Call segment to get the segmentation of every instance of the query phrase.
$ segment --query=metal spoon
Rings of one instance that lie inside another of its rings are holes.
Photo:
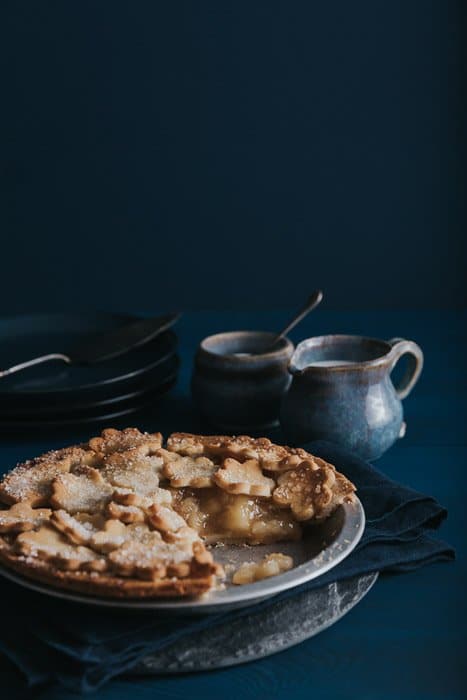
[[[117,357],[148,342],[170,328],[178,319],[181,314],[172,314],[155,318],[141,319],[103,333],[98,333],[86,338],[65,353],[59,352],[37,357],[0,371],[0,379],[33,366],[54,360],[62,361],[70,365],[88,365]]]
[[[315,290],[311,295],[304,306],[284,328],[281,332],[277,334],[268,347],[261,352],[269,351],[299,323],[313,310],[320,304],[323,298],[323,292],[320,290]]]

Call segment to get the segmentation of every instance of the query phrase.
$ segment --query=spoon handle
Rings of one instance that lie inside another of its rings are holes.
[[[274,345],[300,322],[314,309],[320,304],[323,298],[323,292],[320,290],[315,290],[309,298],[303,308],[274,339],[271,345]]]
[[[71,360],[67,355],[60,353],[54,353],[42,356],[21,363],[0,371],[0,379],[33,366],[54,360],[60,360],[70,364]]]

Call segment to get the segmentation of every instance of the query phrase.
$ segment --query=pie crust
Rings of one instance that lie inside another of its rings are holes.
[[[185,433],[172,433],[164,448],[161,433],[148,434],[129,427],[122,431],[107,429],[86,444],[54,451],[19,465],[7,474],[0,484],[0,562],[24,576],[55,586],[104,597],[141,598],[197,596],[214,588],[225,574],[208,547],[221,544],[257,545],[300,539],[304,524],[323,521],[342,503],[352,500],[355,486],[330,464],[302,450],[275,445],[265,438],[193,435]],[[236,575],[236,583],[244,583],[279,573],[292,566],[291,559],[279,554]]]

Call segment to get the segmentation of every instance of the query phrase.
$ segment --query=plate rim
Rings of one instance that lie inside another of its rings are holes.
[[[97,423],[110,421],[119,419],[145,409],[150,406],[152,398],[158,398],[163,396],[174,387],[178,377],[178,370],[166,378],[163,382],[151,391],[144,392],[144,396],[140,396],[140,400],[119,411],[115,411],[112,413],[105,413],[92,416],[86,416],[46,421],[33,420],[25,421],[14,421],[0,420],[0,434],[7,430],[19,430],[25,428],[30,428],[31,430],[50,429],[68,427],[92,425]],[[147,400],[142,401],[143,397]]]
[[[100,381],[81,385],[73,388],[68,387],[46,389],[39,391],[14,391],[2,390],[0,384],[0,397],[4,398],[13,397],[16,399],[26,400],[32,398],[37,399],[42,396],[50,397],[54,395],[62,396],[67,393],[82,392],[120,382],[124,382],[154,368],[177,350],[177,334],[171,329],[169,329],[161,335],[168,338],[171,346],[163,356],[155,361],[141,368],[135,369],[126,373]],[[84,318],[87,316],[102,317],[112,317],[130,321],[147,318],[146,316],[126,313],[107,311],[100,311],[92,312],[79,312],[29,313],[12,315],[8,316],[4,315],[0,316],[0,328],[2,324],[2,321],[20,319],[37,318],[42,317],[46,318],[73,317],[77,318],[80,316]]]
[[[221,612],[224,608],[240,607],[255,603],[301,585],[317,578],[335,567],[353,551],[361,539],[365,528],[366,519],[363,505],[356,495],[353,502],[342,504],[345,515],[344,523],[336,539],[316,556],[285,573],[244,586],[232,587],[219,591],[210,591],[199,599],[163,600],[159,599],[147,600],[121,600],[76,593],[44,584],[15,573],[4,566],[0,566],[0,574],[24,587],[49,596],[72,602],[116,610],[130,610],[190,613],[195,612],[199,614]],[[332,554],[325,563],[317,562],[327,550]]]
[[[173,360],[173,366],[172,370],[155,382],[144,386],[130,392],[122,394],[112,395],[104,399],[95,400],[90,398],[82,401],[77,406],[72,405],[71,410],[67,401],[67,411],[84,411],[94,408],[105,408],[110,407],[121,402],[128,401],[142,397],[146,394],[157,391],[158,389],[177,375],[180,369],[181,361],[178,353],[173,353],[165,359],[167,360]],[[39,412],[38,416],[44,416],[51,415],[55,409]],[[32,415],[18,412],[13,415],[19,419],[25,415]],[[6,416],[0,412],[0,425]]]
[[[345,589],[349,584],[357,583],[357,592],[343,609],[339,609],[335,616],[320,623],[314,628],[312,634],[301,634],[295,638],[290,638],[279,646],[272,646],[259,648],[243,647],[251,650],[243,656],[239,656],[235,653],[218,663],[202,662],[195,667],[191,666],[183,667],[183,652],[189,640],[198,644],[201,637],[201,648],[205,655],[206,650],[203,646],[204,638],[213,628],[206,628],[190,633],[181,644],[182,648],[181,654],[176,656],[181,666],[176,668],[170,667],[158,668],[154,670],[153,663],[159,652],[149,652],[128,672],[133,676],[149,676],[158,674],[166,676],[184,675],[192,672],[226,669],[268,657],[284,651],[312,638],[336,623],[345,616],[366,597],[376,583],[380,574],[379,570],[364,574],[360,574],[335,582],[331,582],[312,590],[301,592],[297,596],[286,601],[271,601],[270,607],[259,612],[247,610],[245,617],[233,619],[233,625],[240,625],[251,615],[265,616],[279,606],[284,604],[294,605],[299,604],[297,608],[299,611],[301,601],[304,597],[317,595],[325,589],[329,592],[334,587],[341,587]],[[161,651],[161,655],[170,654],[177,643],[172,642]],[[367,586],[362,592],[362,583]]]

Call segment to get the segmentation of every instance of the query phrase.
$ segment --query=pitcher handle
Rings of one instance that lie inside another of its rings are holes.
[[[393,360],[391,372],[399,360],[403,355],[407,354],[409,359],[407,369],[398,386],[395,386],[397,397],[402,400],[406,398],[412,390],[419,378],[423,368],[424,358],[422,350],[415,342],[400,338],[394,338],[387,341],[392,347]]]

